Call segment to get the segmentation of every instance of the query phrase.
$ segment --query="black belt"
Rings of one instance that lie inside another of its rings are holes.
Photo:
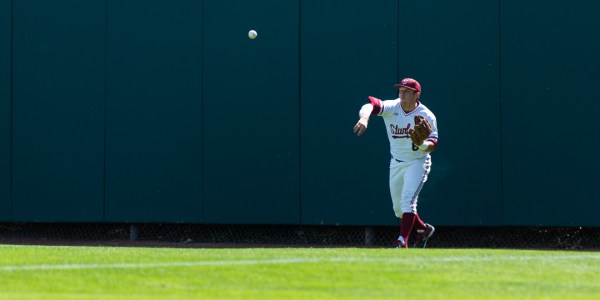
[[[404,161],[396,159],[394,159],[398,162],[404,162]]]

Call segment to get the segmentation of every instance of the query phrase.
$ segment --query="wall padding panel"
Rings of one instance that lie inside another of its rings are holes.
[[[201,220],[202,192],[202,29],[202,2],[189,0],[163,1],[128,0],[124,1],[108,1],[107,48],[106,200],[106,220],[111,221],[144,222],[196,222]]]
[[[100,0],[80,1],[59,0],[55,1],[24,0],[14,1],[13,88],[12,126],[13,144],[13,217],[19,221],[103,221],[104,173],[104,152],[105,50],[105,2]]]
[[[502,94],[503,153],[502,157],[506,223],[518,225],[598,226],[598,218],[600,191],[597,187],[600,159],[596,153],[600,145],[600,124],[597,120],[600,110],[600,21],[597,12],[600,8],[600,3],[592,1],[573,1],[566,5],[561,1],[545,1],[541,3],[527,3],[511,0],[501,2],[501,14]],[[518,134],[524,130],[528,134]]]
[[[207,222],[228,223],[296,224],[300,222],[299,131],[299,1],[275,1],[211,0],[204,3],[204,87],[203,91],[204,165],[204,218]],[[246,34],[252,29],[258,31],[258,37],[252,41]]]

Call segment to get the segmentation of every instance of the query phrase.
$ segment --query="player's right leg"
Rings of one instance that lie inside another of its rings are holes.
[[[402,200],[402,194],[404,183],[404,170],[402,164],[406,164],[404,163],[398,162],[393,159],[390,163],[389,183],[391,199],[392,200],[393,208],[395,214],[398,218],[402,218],[402,208],[401,204]]]
[[[404,184],[404,175],[403,177],[404,170],[403,166],[407,163],[397,162],[396,160],[392,159],[390,163],[389,185],[390,189],[390,193],[392,201],[394,213],[400,220],[402,217],[402,208],[401,204],[402,200],[402,192]],[[394,247],[403,248],[408,248],[408,241],[400,234],[397,241],[394,242]],[[402,232],[402,221],[401,219],[400,228],[399,232]]]

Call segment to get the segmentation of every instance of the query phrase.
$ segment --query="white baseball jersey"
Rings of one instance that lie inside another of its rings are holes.
[[[409,134],[409,129],[414,127],[414,119],[415,115],[422,115],[430,124],[432,128],[432,132],[427,140],[437,144],[438,136],[436,117],[426,106],[419,102],[417,108],[412,111],[407,113],[402,109],[399,98],[394,100],[387,100],[383,101],[373,97],[368,97],[373,107],[372,114],[381,116],[384,120],[387,129],[387,133],[390,144],[390,151],[393,159],[404,162],[412,161],[429,156],[429,153],[419,150],[413,144]]]

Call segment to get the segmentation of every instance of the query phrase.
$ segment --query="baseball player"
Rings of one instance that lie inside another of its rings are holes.
[[[424,105],[420,102],[421,86],[417,81],[411,78],[406,78],[393,86],[399,90],[399,98],[385,101],[369,96],[370,103],[363,105],[359,113],[360,119],[354,127],[354,131],[359,137],[366,131],[370,115],[377,115],[382,117],[385,123],[389,140],[391,154],[389,183],[394,213],[400,220],[400,233],[396,246],[400,248],[408,248],[409,236],[414,226],[417,230],[418,236],[414,246],[421,242],[425,248],[429,238],[433,235],[435,228],[431,225],[423,222],[417,213],[417,202],[419,193],[427,179],[431,166],[431,158],[430,154],[436,147],[438,139],[438,133],[435,115]]]

